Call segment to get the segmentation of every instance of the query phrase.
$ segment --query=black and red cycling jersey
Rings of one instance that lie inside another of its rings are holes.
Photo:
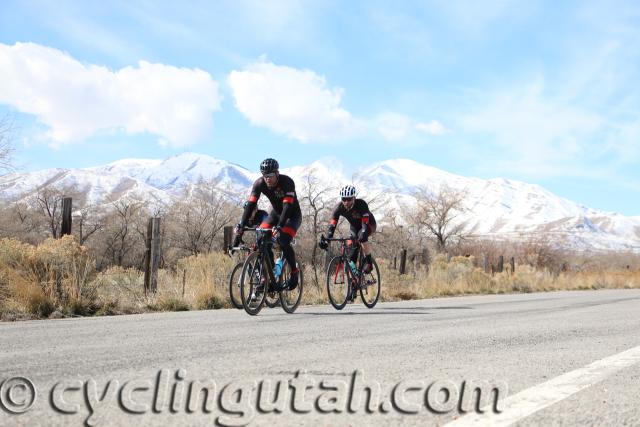
[[[262,177],[258,178],[253,184],[240,225],[244,225],[261,195],[264,194],[269,200],[275,213],[279,216],[278,226],[283,226],[289,218],[301,218],[302,215],[299,202],[296,194],[294,181],[288,176],[279,174],[277,183],[274,187],[270,188]]]
[[[357,231],[362,228],[365,224],[375,228],[376,222],[374,215],[371,213],[367,204],[363,199],[356,199],[353,206],[350,210],[347,210],[341,201],[333,210],[330,220],[330,230],[335,229],[340,216],[344,217],[349,223],[352,229]]]

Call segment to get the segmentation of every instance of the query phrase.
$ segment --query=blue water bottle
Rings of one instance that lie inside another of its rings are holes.
[[[276,277],[279,277],[282,271],[284,261],[283,258],[278,258],[275,263],[273,272]]]
[[[358,275],[359,273],[357,268],[355,264],[352,260],[349,260],[349,265],[351,269],[351,271],[355,274],[353,275]]]

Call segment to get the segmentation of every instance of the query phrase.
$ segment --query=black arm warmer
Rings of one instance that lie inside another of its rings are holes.
[[[245,205],[242,217],[240,222],[240,226],[243,227],[245,226],[247,222],[251,212],[252,212],[257,203],[253,202],[247,202]]]
[[[283,206],[282,213],[281,213],[279,221],[277,225],[280,227],[282,227],[284,223],[288,220],[291,213],[292,207],[293,206],[289,203],[284,203]]]

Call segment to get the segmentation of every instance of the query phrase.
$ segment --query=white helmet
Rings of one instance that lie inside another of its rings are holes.
[[[347,185],[343,187],[342,187],[340,191],[340,197],[343,198],[351,198],[355,197],[357,192],[355,187],[352,185]]]

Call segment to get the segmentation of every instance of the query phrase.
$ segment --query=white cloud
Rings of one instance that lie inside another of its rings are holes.
[[[385,139],[392,141],[403,141],[409,143],[416,143],[416,141],[423,141],[423,138],[415,133],[415,130],[434,136],[442,135],[449,132],[441,123],[436,120],[428,122],[417,122],[405,115],[393,112],[386,112],[376,116],[374,121],[377,132],[381,134]]]
[[[328,88],[325,78],[309,70],[300,70],[285,66],[280,66],[265,62],[257,62],[241,71],[232,71],[228,77],[228,82],[233,92],[236,106],[240,112],[246,116],[252,124],[268,128],[277,133],[283,134],[304,143],[308,142],[327,141],[346,138],[356,135],[362,131],[361,125],[348,111],[341,107],[342,88]]]
[[[440,122],[434,120],[427,123],[417,123],[415,126],[416,129],[426,133],[430,135],[442,135],[449,132]]]
[[[425,142],[415,130],[432,135],[439,135],[449,132],[436,120],[426,123],[417,122],[410,117],[396,112],[384,112],[367,119],[355,117],[341,106],[343,92],[342,88],[330,88],[323,77],[310,70],[302,70],[261,61],[253,64],[241,71],[232,71],[227,79],[233,93],[236,107],[254,125],[264,127],[304,143],[315,142],[325,142],[376,135],[390,141],[405,142],[415,145],[416,141]]]
[[[189,69],[140,61],[137,67],[126,67],[114,72],[102,66],[81,63],[67,54],[55,49],[31,43],[18,43],[11,46],[0,44],[0,103],[11,105],[21,112],[34,115],[49,128],[47,135],[54,144],[61,144],[81,141],[101,131],[123,130],[129,134],[146,133],[158,135],[162,143],[174,146],[185,146],[204,139],[212,129],[212,112],[219,110],[220,100],[218,85],[207,72],[196,69]]]

